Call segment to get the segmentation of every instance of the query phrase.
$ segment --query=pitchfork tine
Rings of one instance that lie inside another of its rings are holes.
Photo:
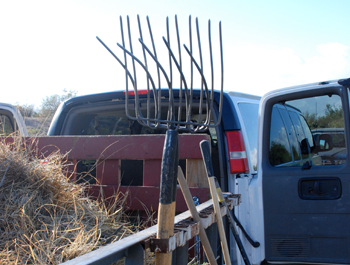
[[[132,76],[130,72],[127,69],[127,68],[122,62],[109,48],[97,35],[96,38],[107,50],[119,63],[126,71],[128,77],[134,86],[134,81]]]
[[[147,126],[150,126],[149,120],[150,116],[150,97],[149,80],[149,76],[147,73],[147,111],[146,115],[147,119],[146,124],[147,122]],[[139,29],[140,39],[143,40],[142,31],[139,15],[137,15],[138,27]],[[143,51],[144,63],[145,66],[148,71],[148,69],[146,54],[144,48],[141,50]],[[156,105],[155,106],[156,108]]]
[[[179,122],[181,120],[182,108],[182,86],[183,78],[182,67],[181,48],[179,33],[178,23],[177,19],[177,15],[175,15],[175,22],[178,48],[179,56],[179,65],[178,70],[180,74],[180,80],[179,97],[179,101],[178,114],[178,118]],[[186,85],[185,91],[186,109],[187,107],[187,87]],[[174,58],[174,62],[175,60],[174,56],[172,56]],[[164,41],[164,38],[163,39]]]
[[[141,119],[142,120],[143,116],[142,118],[141,112],[139,108],[139,98],[137,90],[137,80],[135,62],[135,57],[132,56],[132,64],[134,76],[135,82],[134,88],[135,106],[135,114],[137,119]],[[129,45],[131,54],[133,54],[133,49],[131,36],[130,23],[129,16],[127,16],[127,25],[129,41]],[[124,49],[124,52],[126,52],[126,49],[124,47],[121,49]]]
[[[186,121],[189,122],[190,122],[192,111],[193,92],[193,64],[192,59],[190,65],[191,70],[190,74],[191,76],[190,93],[189,105],[188,108],[189,108],[187,113],[187,117]],[[189,16],[189,32],[190,50],[191,55],[192,53],[192,27],[191,16]],[[190,126],[188,124],[187,128],[191,130],[192,130]]]
[[[100,43],[107,49],[123,68],[125,72],[126,87],[125,106],[126,115],[129,119],[136,120],[141,124],[154,129],[158,128],[163,129],[185,130],[188,132],[203,132],[210,127],[214,127],[218,125],[222,116],[223,92],[223,57],[222,42],[221,21],[219,25],[221,66],[221,87],[219,111],[219,115],[213,115],[214,99],[214,75],[213,50],[211,36],[211,20],[208,21],[208,33],[211,79],[211,84],[206,82],[210,80],[204,74],[204,65],[198,18],[196,18],[196,34],[199,57],[197,62],[194,57],[193,50],[192,27],[191,15],[189,18],[189,50],[186,45],[181,46],[178,18],[175,14],[176,41],[178,52],[178,57],[176,57],[170,41],[171,37],[169,17],[166,18],[166,35],[163,40],[167,48],[169,64],[169,70],[165,71],[158,57],[151,27],[150,21],[148,16],[146,17],[150,39],[152,44],[152,51],[147,47],[142,30],[142,23],[139,15],[137,15],[138,31],[143,56],[138,59],[135,55],[132,40],[131,23],[128,15],[126,28],[128,36],[124,36],[124,30],[122,17],[120,17],[120,24],[122,44],[116,44],[123,50],[124,56],[124,63],[97,37]],[[146,82],[147,94],[142,97],[138,90],[141,85],[140,80],[136,74],[141,70],[136,68],[140,66],[146,75]],[[183,46],[190,59],[190,76],[186,76],[183,70],[182,59],[182,52]],[[198,92],[199,97],[194,103],[194,71],[198,72],[200,76],[200,88]],[[175,86],[173,72],[174,68],[179,74],[179,92],[174,90]],[[151,74],[150,64],[154,63],[157,70],[158,85]],[[164,77],[165,82],[169,93],[162,95],[161,82]],[[167,117],[162,119],[162,104],[166,102],[167,106]],[[133,106],[132,117],[129,109],[131,100],[135,105]],[[134,96],[129,95],[130,83],[134,91]],[[125,43],[125,37],[128,37],[128,44]],[[187,82],[189,77],[191,83]],[[211,123],[214,117],[214,124]],[[151,60],[146,57],[150,56]],[[173,62],[175,66],[173,69]]]
[[[126,100],[125,109],[126,115],[129,119],[136,120],[137,120],[136,114],[135,117],[134,117],[129,114],[129,91],[127,73],[131,73],[127,70],[127,58],[125,50],[124,53],[125,70],[126,88],[126,95],[125,93]],[[125,47],[124,32],[123,27],[123,23],[122,16],[120,16],[120,24],[122,43],[123,47]],[[135,92],[135,82],[133,82],[133,87]]]
[[[161,85],[160,72],[158,64],[157,63],[157,68],[158,84],[158,88],[159,90],[158,95],[158,99],[155,99],[155,101],[158,100],[158,107],[159,107],[156,112],[155,115],[156,118],[159,119],[161,118]],[[146,17],[147,21],[148,27],[151,40],[153,50],[154,54],[154,57],[158,60],[155,46],[152,31],[150,21],[148,16]],[[157,125],[158,127],[158,124]]]

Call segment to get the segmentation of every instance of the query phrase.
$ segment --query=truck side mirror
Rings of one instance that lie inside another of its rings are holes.
[[[328,134],[322,134],[318,136],[316,140],[316,148],[317,152],[329,151],[333,149],[333,144],[332,137]]]

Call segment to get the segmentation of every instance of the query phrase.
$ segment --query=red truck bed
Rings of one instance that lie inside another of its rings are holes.
[[[96,175],[97,183],[91,186],[90,193],[93,197],[97,197],[100,193],[101,187],[106,198],[110,197],[118,190],[124,193],[128,191],[127,206],[129,210],[145,210],[145,206],[149,210],[158,208],[161,164],[165,135],[134,135],[132,136],[54,136],[31,138],[26,138],[27,144],[31,143],[38,157],[44,158],[49,156],[53,152],[59,151],[63,154],[67,154],[68,164],[67,172],[71,177],[72,181],[76,181],[77,174],[76,170],[78,161],[96,160]],[[205,140],[210,140],[210,136],[203,134],[183,134],[179,136],[179,159],[186,160],[186,178],[193,196],[197,196],[201,202],[207,201],[209,194],[208,183],[199,146],[200,141]],[[121,164],[123,160],[142,160],[143,170],[142,185],[135,186],[131,185],[123,186],[121,180]],[[177,190],[176,211],[181,212],[188,210],[180,189]]]

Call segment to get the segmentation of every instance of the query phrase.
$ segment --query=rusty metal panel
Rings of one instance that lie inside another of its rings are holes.
[[[120,172],[119,168],[119,164],[120,160],[112,160],[108,159],[110,160],[98,161],[97,160],[96,171],[96,175],[97,179],[101,185],[118,185],[120,184],[119,173]]]
[[[185,220],[179,224],[176,224],[174,230],[174,235],[167,239],[163,239],[153,238],[150,239],[150,249],[152,252],[159,253],[168,253],[173,251],[178,247],[180,247],[186,245],[187,241],[199,234],[199,223],[197,222],[192,221],[188,219],[189,220]]]
[[[68,155],[70,159],[74,158],[79,159],[158,159],[162,157],[165,135],[133,135],[131,136],[52,136],[32,138],[25,138],[27,142],[37,150],[39,154],[46,156],[53,152],[57,152],[59,149],[62,154],[70,153]],[[199,147],[199,141],[206,140],[210,137],[204,134],[184,134],[179,136],[179,155],[180,159],[195,158],[201,158],[201,153]]]
[[[158,160],[153,159],[151,160],[144,160],[143,177],[143,185],[146,186],[150,186],[159,187],[160,185],[161,165],[161,159],[156,159]]]

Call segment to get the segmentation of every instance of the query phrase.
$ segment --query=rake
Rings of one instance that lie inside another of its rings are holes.
[[[127,15],[127,25],[128,49],[126,45],[122,16],[120,19],[121,43],[116,43],[122,51],[124,56],[123,61],[97,36],[98,41],[106,48],[125,70],[126,85],[125,94],[125,112],[129,120],[136,121],[142,125],[155,130],[166,130],[162,161],[159,205],[158,212],[158,225],[157,238],[168,238],[173,235],[178,167],[178,136],[179,132],[196,133],[206,132],[210,128],[218,126],[221,120],[223,100],[223,57],[221,21],[219,25],[219,38],[221,69],[220,101],[215,120],[213,115],[214,103],[214,73],[211,34],[211,22],[208,20],[208,39],[210,67],[210,89],[204,73],[202,50],[198,18],[196,18],[196,32],[198,47],[199,62],[194,58],[191,15],[189,19],[189,48],[184,44],[184,49],[190,60],[189,77],[190,81],[188,84],[184,71],[182,61],[182,54],[177,16],[175,16],[175,29],[178,54],[176,58],[170,39],[169,18],[166,19],[166,38],[162,37],[167,52],[168,72],[160,62],[153,36],[150,20],[146,16],[150,42],[150,46],[145,44],[139,15],[137,18],[139,41],[143,57],[139,60],[134,50],[129,17]],[[171,264],[171,253],[156,253],[156,264]],[[138,68],[146,75],[146,93],[141,92],[138,77]],[[193,89],[194,71],[198,72],[201,84],[197,92]],[[179,88],[174,86],[173,70],[180,76]],[[155,66],[156,71],[152,72],[149,61]],[[165,80],[166,88],[161,88],[161,80]]]

